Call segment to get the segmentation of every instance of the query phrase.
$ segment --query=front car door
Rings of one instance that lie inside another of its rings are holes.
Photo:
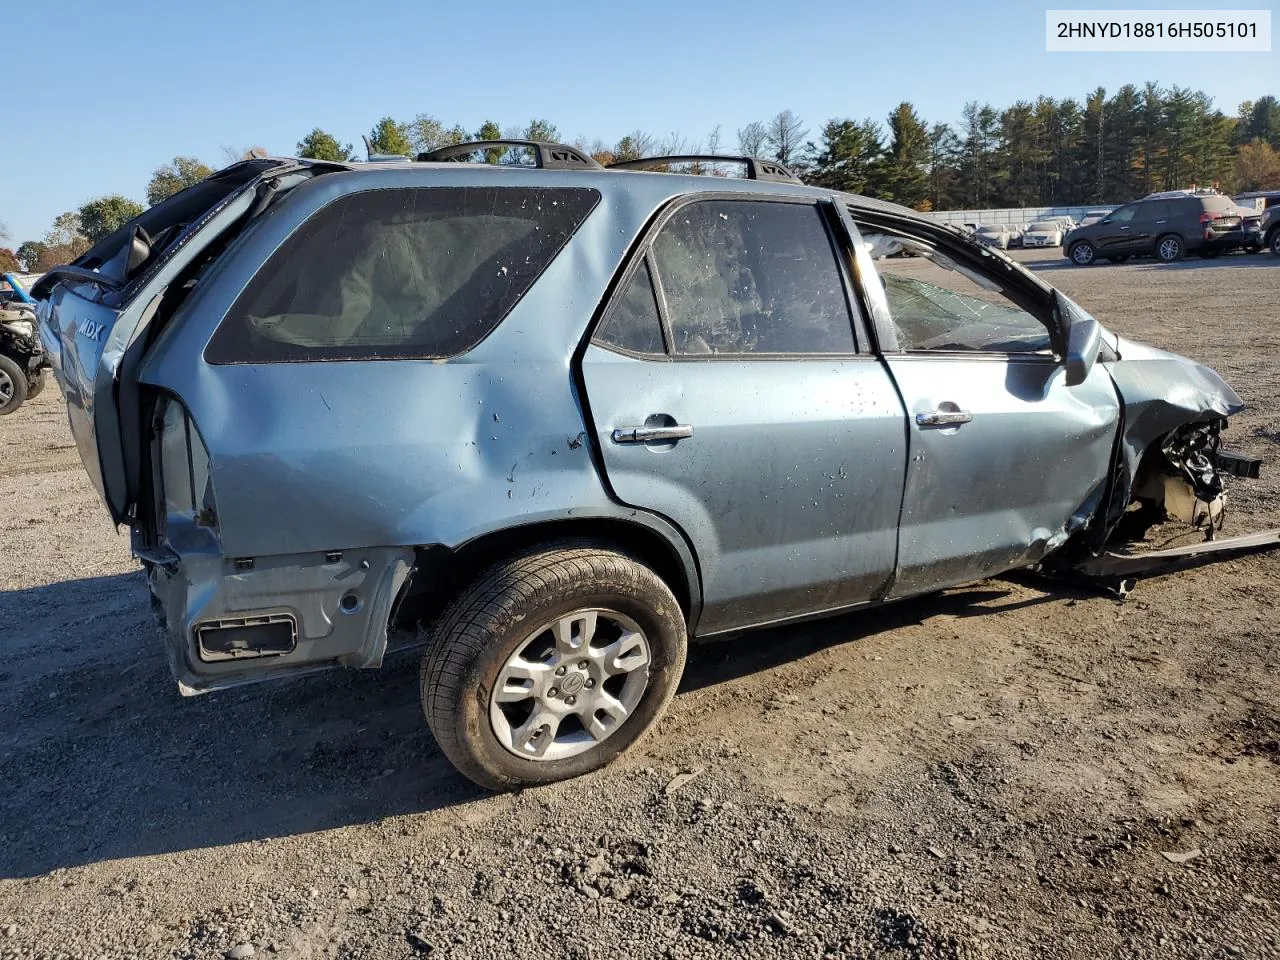
[[[703,610],[698,633],[707,634],[848,606],[878,597],[888,585],[895,565],[896,529],[906,466],[904,411],[891,379],[856,330],[850,276],[837,257],[839,229],[831,206],[795,197],[760,197],[705,196],[679,203],[659,220],[627,268],[582,359],[582,377],[609,486],[621,502],[663,514],[686,533],[697,555],[703,582]]]
[[[1134,219],[1138,213],[1140,204],[1123,205],[1103,219],[1097,226],[1096,245],[1101,255],[1132,253],[1136,246],[1133,242]]]
[[[1146,253],[1152,249],[1157,236],[1166,230],[1171,216],[1171,202],[1167,200],[1148,200],[1133,204],[1137,209],[1132,221],[1128,240],[1123,249],[1128,253]]]
[[[850,211],[870,250],[891,249],[895,241],[917,255],[859,262],[882,353],[906,404],[910,451],[900,527],[898,567],[890,597],[910,596],[989,576],[1036,561],[1087,521],[1103,494],[1120,413],[1114,388],[1103,366],[1097,364],[1083,384],[1066,387],[1064,367],[1055,355],[1055,304],[1052,291],[1002,257],[925,225],[884,214]]]

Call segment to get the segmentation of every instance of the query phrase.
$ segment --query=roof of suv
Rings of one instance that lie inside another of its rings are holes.
[[[632,182],[666,183],[664,192],[674,195],[696,192],[755,192],[824,198],[837,197],[858,208],[911,216],[936,226],[937,222],[910,208],[892,202],[805,184],[785,167],[775,161],[749,156],[703,154],[647,157],[603,166],[568,145],[547,142],[506,139],[463,143],[419,154],[417,158],[381,156],[369,161],[328,162],[288,157],[274,158],[293,163],[340,168],[370,176],[398,173],[397,180],[407,171],[425,175],[471,169],[479,176],[494,174],[516,178],[554,178],[557,183],[579,183],[611,190],[617,188],[619,175]],[[459,162],[462,158],[511,147],[525,147],[535,159],[534,163]],[[692,163],[742,165],[747,176],[733,177],[707,173],[679,172],[645,168]],[[565,151],[574,156],[574,160],[548,159]]]

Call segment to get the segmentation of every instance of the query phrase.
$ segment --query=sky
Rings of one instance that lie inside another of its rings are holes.
[[[791,108],[817,139],[822,123],[833,117],[884,119],[897,102],[909,100],[927,122],[955,122],[969,99],[1000,106],[1041,95],[1082,99],[1093,88],[1154,81],[1205,90],[1228,115],[1244,100],[1280,92],[1280,53],[1050,53],[1045,51],[1045,9],[1152,8],[1273,9],[1274,0],[1124,2],[903,0],[869,3],[828,0],[738,0],[728,4],[685,0],[541,0],[467,2],[350,0],[229,4],[136,0],[45,0],[6,11],[7,134],[0,149],[0,215],[13,245],[43,236],[57,215],[97,196],[119,192],[142,202],[151,172],[177,155],[197,156],[215,168],[224,164],[224,148],[261,144],[275,154],[291,155],[299,139],[317,125],[354,144],[385,114],[406,121],[423,112],[474,131],[488,118],[505,127],[544,117],[569,141],[580,135],[612,142],[637,127],[659,136],[676,132],[696,142],[720,124],[724,151],[735,147],[737,128]]]

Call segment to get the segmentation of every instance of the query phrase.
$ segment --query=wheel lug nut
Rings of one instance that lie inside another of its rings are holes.
[[[576,702],[576,697],[570,696],[565,699],[565,703],[570,706],[573,706]]]
[[[558,688],[553,687],[548,690],[548,695],[553,698],[558,695]]]
[[[584,681],[584,686],[589,689],[594,687],[595,681],[589,678]]]
[[[580,670],[585,670],[589,667],[589,662],[585,660],[578,662],[578,666]]]
[[[564,676],[566,672],[566,667],[560,665],[555,671],[555,676]]]

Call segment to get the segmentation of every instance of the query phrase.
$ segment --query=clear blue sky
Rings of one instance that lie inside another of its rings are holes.
[[[726,149],[734,147],[736,128],[789,107],[816,133],[829,117],[883,118],[901,99],[913,102],[926,120],[955,122],[966,99],[1001,105],[1042,94],[1083,99],[1088,90],[1150,80],[1203,89],[1230,115],[1242,100],[1280,93],[1280,54],[1085,54],[1044,52],[1044,11],[1049,8],[1273,8],[1274,0],[1125,3],[1008,0],[858,3],[851,0],[738,0],[734,3],[595,0],[452,0],[310,0],[235,4],[132,0],[11,4],[5,15],[6,136],[0,152],[0,216],[14,243],[43,236],[57,214],[101,194],[119,192],[142,201],[151,171],[181,153],[221,166],[222,147],[260,144],[285,155],[315,125],[355,144],[383,114],[406,120],[423,111],[473,130],[489,117],[505,126],[544,116],[569,140],[579,135],[611,141],[638,127],[659,135],[676,131],[696,141],[720,123]]]

